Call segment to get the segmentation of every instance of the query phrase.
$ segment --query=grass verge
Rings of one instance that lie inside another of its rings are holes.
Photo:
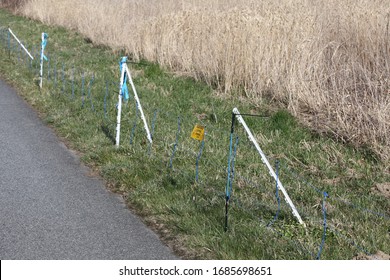
[[[5,79],[17,88],[21,95],[41,113],[44,121],[52,126],[69,147],[81,153],[82,160],[102,176],[113,191],[122,193],[131,208],[161,235],[162,239],[184,258],[205,259],[336,259],[351,259],[359,253],[372,254],[380,251],[390,254],[389,233],[389,201],[376,187],[388,184],[390,177],[388,168],[370,150],[358,150],[313,133],[301,125],[282,107],[265,100],[259,105],[254,106],[238,95],[220,98],[206,85],[189,78],[177,77],[163,71],[159,66],[145,61],[130,66],[136,87],[150,127],[153,131],[154,145],[148,144],[133,98],[124,105],[120,149],[114,147],[119,70],[118,61],[122,53],[113,51],[103,46],[95,46],[75,32],[14,16],[0,9],[0,27],[9,26],[27,45],[37,58],[41,31],[50,34],[47,50],[49,62],[45,64],[43,90],[38,89],[38,63],[27,60],[11,40],[9,52],[6,32],[0,31],[0,72]],[[236,125],[234,143],[238,143],[235,149],[233,195],[231,200],[228,231],[224,233],[224,212],[227,159],[231,121],[231,109],[237,106],[242,113],[258,114],[265,117],[244,117],[273,165],[279,160],[279,176],[305,222],[306,228],[299,225],[281,196],[277,195],[275,185],[240,125]],[[207,133],[204,144],[190,138],[191,131],[196,123],[204,125]],[[324,236],[324,213],[327,219]],[[324,199],[324,191],[330,196]]]

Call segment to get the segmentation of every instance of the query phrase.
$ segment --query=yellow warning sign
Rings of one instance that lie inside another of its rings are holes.
[[[195,139],[196,140],[203,141],[205,132],[205,130],[204,126],[203,126],[196,124],[191,134],[191,138]]]

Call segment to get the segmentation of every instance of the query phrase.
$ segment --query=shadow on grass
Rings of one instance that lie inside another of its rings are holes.
[[[110,130],[109,125],[105,124],[101,124],[101,129],[106,136],[112,143],[113,144],[117,143],[116,142],[116,140],[112,131]]]

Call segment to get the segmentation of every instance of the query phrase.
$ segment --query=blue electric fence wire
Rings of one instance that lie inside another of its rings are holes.
[[[233,130],[230,135],[228,160],[227,177],[227,182],[225,190],[226,198],[227,203],[230,199],[230,195],[231,196],[230,192],[231,170],[231,162],[233,146]]]
[[[279,178],[279,173],[280,163],[277,159],[275,168],[276,172],[276,188],[275,195],[277,200],[278,206],[277,212],[275,214],[272,221],[266,226],[271,227],[277,220],[280,212],[281,206],[279,194],[279,184],[278,186]]]
[[[329,200],[338,201],[343,203],[348,206],[375,216],[377,216],[386,220],[390,220],[390,216],[386,215],[386,214],[371,210],[349,202],[339,198],[335,197],[330,197]]]
[[[351,207],[370,214],[383,218],[390,221],[390,217],[388,215],[362,207],[336,197],[332,196],[333,197],[328,197],[329,200],[332,200],[341,202]],[[321,190],[316,187],[307,180],[290,169],[287,165],[282,165],[284,166],[284,170],[286,170],[290,173],[292,177],[304,183],[308,186],[315,190],[318,194],[323,194],[324,191]]]
[[[329,196],[327,192],[323,192],[323,200],[322,204],[323,218],[323,231],[322,240],[319,249],[316,259],[319,260],[321,256],[325,244],[326,236],[327,225],[326,208],[326,198]]]
[[[358,244],[352,239],[339,232],[338,230],[334,229],[333,229],[329,226],[328,225],[328,229],[344,239],[351,245],[356,248],[360,251],[369,256],[372,256],[372,254],[367,250]]]
[[[173,167],[173,159],[175,155],[179,139],[179,137],[181,129],[181,120],[180,115],[177,120],[178,122],[178,129],[176,134],[176,138],[172,153],[171,157],[170,158],[169,168],[172,169]]]
[[[322,193],[324,197],[322,206],[324,222],[324,228],[322,240],[319,251],[317,255],[317,259],[320,258],[326,239],[327,224],[326,209],[326,198],[339,201],[358,209],[381,217],[386,219],[390,219],[387,215],[361,207],[337,198],[328,198],[328,195],[312,185],[306,179],[300,179],[305,183],[311,187],[317,192]],[[234,176],[245,178],[246,183],[255,184],[258,188],[257,183],[252,183],[250,179],[242,176],[235,171],[234,164],[238,141],[238,137],[237,137],[233,155],[229,160],[229,187],[228,196],[230,197],[232,193],[232,184]],[[16,42],[12,49],[13,52],[17,54],[17,59],[18,63],[27,63],[26,59],[30,68],[34,65],[37,67],[38,65],[29,60],[25,54],[21,52],[21,45],[18,49]],[[172,162],[176,151],[178,147],[178,139],[181,128],[180,127],[181,119],[179,116],[178,121],[178,132],[176,135],[176,140],[170,160],[170,168],[172,168]],[[204,141],[202,141],[199,153],[197,154],[196,169],[196,182],[200,181],[199,178],[199,162],[204,146]],[[107,99],[109,92],[109,87],[106,81],[106,92],[104,96],[104,114],[107,118]],[[5,31],[4,32],[4,42],[8,44],[8,49],[11,51],[10,33]],[[278,211],[273,220],[276,221],[280,210],[280,199],[278,196],[278,185],[276,182],[276,194],[278,201]],[[66,90],[64,65],[62,62],[62,80],[63,84],[62,93]],[[89,82],[88,95],[91,102],[91,106],[94,110],[91,93],[92,82]],[[75,93],[74,82],[74,68],[73,66],[72,85],[72,97]],[[84,106],[85,97],[84,90],[84,72],[83,75],[82,87],[83,105]],[[54,71],[54,81],[56,87],[57,79],[57,73],[56,64],[55,62]],[[156,110],[152,124],[152,136],[153,134],[156,115]],[[48,61],[48,79],[50,79],[50,61]],[[354,242],[350,242],[362,251],[365,251]],[[34,47],[32,47],[30,52],[34,53]],[[138,105],[135,113],[138,115]],[[277,168],[277,177],[279,176],[279,172]],[[133,128],[134,133],[136,122]],[[7,39],[7,33],[8,33],[8,42]],[[190,177],[193,178],[193,173]],[[227,170],[224,167],[223,170]],[[292,175],[294,173],[290,171]]]
[[[203,149],[205,145],[205,140],[203,139],[201,143],[201,146],[198,154],[196,160],[196,171],[195,180],[198,184],[199,182],[199,162],[202,155]]]
[[[294,178],[300,181],[301,181],[314,190],[319,194],[323,194],[323,191],[319,189],[312,184],[307,180],[296,173],[290,169],[287,165],[283,164],[283,170],[287,170]]]
[[[92,85],[94,81],[94,74],[92,74],[88,87],[88,97],[90,101],[91,107],[91,109],[94,111],[95,110],[94,107],[92,100],[91,91]]]
[[[308,255],[313,259],[315,258],[315,254],[310,250],[307,248],[300,242],[289,238],[284,234],[275,228],[274,227],[270,227],[261,219],[257,217],[251,212],[244,208],[237,197],[231,199],[234,201],[238,208],[250,215],[252,218],[258,220],[260,225],[265,227],[265,228],[270,230],[279,237],[284,239],[288,241],[291,244],[299,251],[304,252]],[[269,205],[259,203],[260,206],[271,208],[271,206]]]

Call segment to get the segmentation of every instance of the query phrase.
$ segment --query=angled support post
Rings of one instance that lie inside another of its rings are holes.
[[[301,225],[305,226],[305,224],[302,219],[284,187],[280,181],[277,174],[276,174],[265,155],[261,149],[255,138],[246,123],[242,116],[237,108],[233,108],[233,113],[236,117],[238,121],[244,128],[249,137],[250,140],[254,145],[256,149],[260,155],[263,163],[265,164],[269,171],[270,175],[274,178],[283,194],[286,201],[290,207],[294,216],[295,216]]]
[[[33,57],[27,49],[21,42],[13,32],[10,28],[8,28],[9,34],[11,34],[18,43],[26,53],[33,61],[34,58]]]

